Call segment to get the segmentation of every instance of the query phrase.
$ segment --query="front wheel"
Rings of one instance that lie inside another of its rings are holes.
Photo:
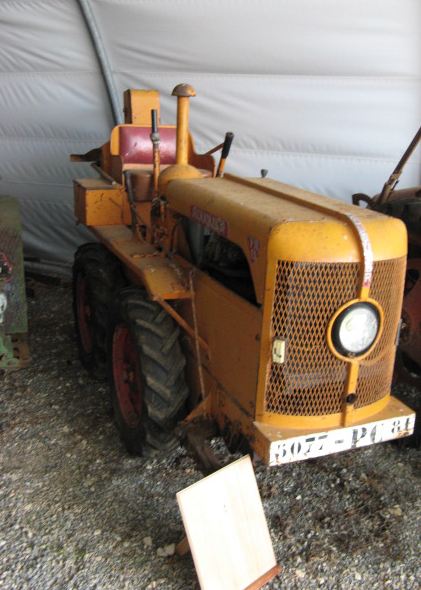
[[[179,329],[172,318],[156,303],[148,300],[143,291],[133,288],[126,288],[119,292],[111,309],[108,336],[108,346],[110,362],[110,383],[116,424],[128,451],[133,454],[141,455],[146,446],[161,450],[169,450],[178,443],[172,432],[178,420],[183,416],[185,403],[188,393],[184,375],[185,361],[179,342]]]

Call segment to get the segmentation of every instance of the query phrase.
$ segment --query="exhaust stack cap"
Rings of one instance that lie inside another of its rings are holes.
[[[179,84],[173,89],[172,94],[173,96],[182,97],[192,97],[196,96],[196,92],[194,88],[190,85],[185,83],[181,83],[183,84]]]

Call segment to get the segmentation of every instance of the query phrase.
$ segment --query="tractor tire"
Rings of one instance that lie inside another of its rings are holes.
[[[185,360],[179,341],[179,328],[169,314],[158,304],[147,299],[145,292],[132,287],[120,291],[111,310],[108,334],[108,353],[111,361],[109,375],[115,422],[127,449],[131,454],[142,455],[145,450],[149,452],[153,449],[161,451],[171,451],[177,444],[177,439],[174,435],[174,430],[178,420],[184,416],[188,390],[185,379]]]
[[[107,380],[107,328],[109,308],[113,300],[115,291],[122,288],[126,282],[124,278],[120,263],[105,247],[97,243],[89,243],[83,245],[76,251],[73,268],[73,307],[79,357],[82,364],[93,377],[99,380]]]

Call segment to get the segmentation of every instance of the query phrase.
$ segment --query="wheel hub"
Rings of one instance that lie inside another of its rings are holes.
[[[115,327],[113,338],[112,353],[112,360],[114,384],[121,414],[126,423],[131,427],[136,427],[139,423],[141,415],[142,405],[142,390],[139,361],[135,344],[131,335],[128,329],[123,323]]]

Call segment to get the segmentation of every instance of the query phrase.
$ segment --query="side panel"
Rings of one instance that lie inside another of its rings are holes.
[[[196,271],[194,279],[194,283],[197,317],[200,336],[206,341],[209,347],[209,355],[207,359],[202,352],[202,362],[208,370],[236,402],[250,415],[254,416],[259,357],[261,322],[261,310],[230,291],[204,273]],[[189,323],[193,325],[191,302],[185,302],[182,309],[182,313]]]

